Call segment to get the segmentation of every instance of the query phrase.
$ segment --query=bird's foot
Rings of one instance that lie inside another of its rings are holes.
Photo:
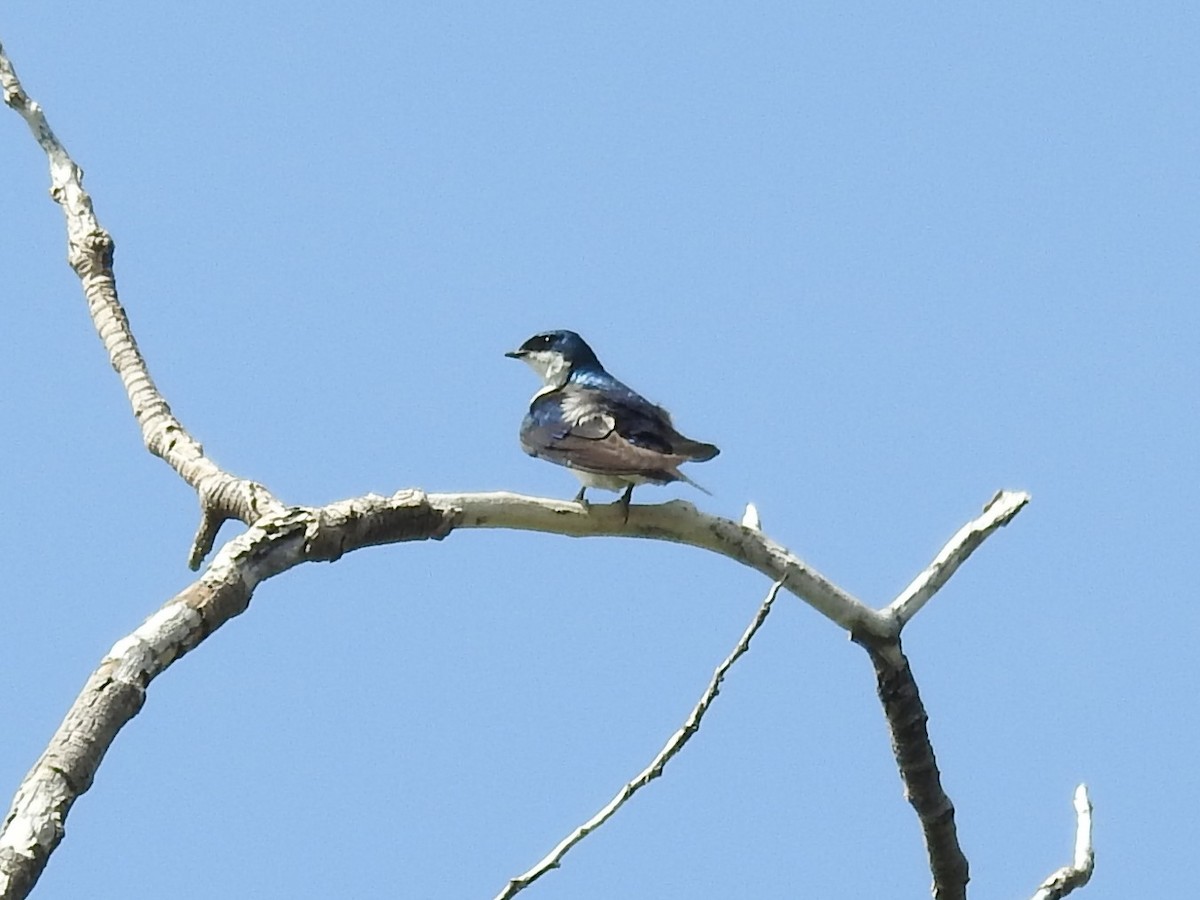
[[[618,501],[618,503],[622,511],[622,517],[623,523],[628,523],[633,485],[629,485]]]
[[[590,510],[590,505],[585,498],[586,486],[583,486],[574,498],[574,502],[575,502],[582,506],[585,511]]]

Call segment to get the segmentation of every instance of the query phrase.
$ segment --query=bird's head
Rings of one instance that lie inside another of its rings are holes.
[[[578,369],[589,369],[602,370],[602,366],[593,351],[577,333],[566,330],[557,330],[537,334],[526,341],[517,350],[506,353],[506,357],[523,360],[542,378],[546,385],[560,387],[565,384],[572,372]]]

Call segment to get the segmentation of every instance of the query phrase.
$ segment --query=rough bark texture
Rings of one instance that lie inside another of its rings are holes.
[[[958,843],[952,803],[942,787],[936,760],[927,729],[928,718],[907,659],[901,649],[899,640],[880,642],[858,640],[868,651],[876,673],[878,695],[882,704],[890,733],[893,750],[904,786],[906,798],[917,813],[923,833],[933,877],[932,892],[935,900],[964,900],[969,877],[968,863]]]
[[[165,604],[132,633],[115,644],[86,683],[42,755],[20,785],[0,831],[0,899],[25,898],[65,834],[65,818],[76,799],[90,788],[96,771],[117,733],[142,709],[150,681],[228,621],[247,609],[255,587],[262,581],[303,562],[335,559],[350,550],[378,543],[441,538],[455,525],[456,510],[434,508],[422,492],[408,491],[385,500],[343,503],[317,510],[298,508],[259,523],[221,549],[203,575]]]
[[[332,561],[362,546],[439,538],[461,528],[509,528],[581,536],[617,535],[674,541],[721,554],[761,572],[850,633],[870,652],[906,793],[922,823],[938,900],[963,898],[969,873],[955,833],[953,807],[942,788],[916,684],[899,644],[900,630],[986,537],[1018,513],[1029,499],[1024,493],[1000,492],[980,516],[960,530],[928,568],[888,607],[878,611],[858,600],[762,533],[758,512],[749,506],[741,524],[705,514],[682,502],[618,509],[499,493],[430,495],[411,489],[387,498],[371,495],[318,508],[289,507],[262,485],[220,469],[174,415],[154,383],[117,294],[113,238],[100,226],[82,182],[82,172],[53,133],[40,107],[27,96],[0,45],[0,85],[6,103],[21,115],[50,162],[51,194],[66,218],[69,262],[79,278],[95,328],[124,387],[147,449],[168,463],[197,493],[202,516],[188,559],[195,570],[211,551],[222,521],[234,518],[250,527],[216,552],[204,574],[111,648],[83,688],[42,755],[20,785],[0,833],[0,900],[17,900],[30,892],[61,839],[71,806],[89,787],[117,732],[142,709],[149,684],[170,665],[247,607],[258,583],[307,561]],[[1087,870],[1078,885],[1091,873],[1089,805]],[[710,691],[713,697],[724,670],[719,669]],[[647,780],[662,768],[648,769]]]
[[[23,117],[50,162],[51,196],[62,210],[66,223],[69,263],[79,277],[93,324],[123,385],[147,449],[170,465],[198,494],[203,514],[189,556],[189,565],[194,571],[211,550],[221,523],[233,517],[248,525],[264,516],[281,512],[286,507],[261,484],[234,476],[217,466],[178,420],[154,382],[137,344],[124,309],[119,300],[113,266],[115,242],[95,216],[90,195],[83,188],[83,173],[53,132],[40,106],[27,95],[0,44],[0,86],[6,103]]]

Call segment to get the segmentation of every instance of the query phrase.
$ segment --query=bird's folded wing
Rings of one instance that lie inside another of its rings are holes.
[[[672,481],[680,477],[676,467],[686,458],[634,444],[618,432],[615,417],[603,412],[570,424],[561,419],[531,423],[521,436],[526,450],[534,455],[574,468],[598,474],[625,475],[635,474],[657,481]]]
[[[635,394],[636,403],[625,402],[624,398],[609,401],[608,411],[614,418],[617,432],[632,444],[679,458],[680,462],[688,460],[703,461],[713,458],[720,452],[716,446],[687,438],[675,429],[667,410],[652,404]]]

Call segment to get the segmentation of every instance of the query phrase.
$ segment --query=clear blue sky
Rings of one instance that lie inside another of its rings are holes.
[[[998,487],[1031,490],[1035,502],[982,549],[905,633],[979,899],[1024,897],[1070,854],[1073,786],[1086,780],[1096,805],[1098,868],[1088,899],[1196,895],[1197,709],[1195,690],[1200,200],[1200,14],[1192,3],[831,4],[447,3],[78,4],[13,1],[0,16],[0,39],[86,174],[101,220],[115,235],[121,293],[156,378],[177,413],[218,461],[296,503],[317,504],[370,491],[507,489],[568,498],[578,487],[567,472],[523,456],[515,432],[536,380],[502,353],[545,327],[580,330],[613,372],[673,411],[681,428],[724,452],[693,472],[716,496],[679,486],[638,492],[641,503],[684,497],[730,517],[755,500],[769,533],[868,603],[887,603]],[[681,721],[769,587],[760,576],[694,550],[641,542],[473,532],[435,544],[377,548],[268,582],[248,610],[154,684],[142,714],[117,738],[35,897],[490,897],[636,773]],[[6,440],[0,445],[4,624],[0,631],[0,786],[6,803],[102,654],[193,577],[183,565],[197,517],[194,495],[145,451],[66,264],[62,216],[47,198],[46,162],[16,115],[2,110],[0,136]],[[699,736],[661,778],[525,897],[923,897],[929,880],[918,826],[901,793],[865,654],[795,598],[786,597],[732,675]]]

